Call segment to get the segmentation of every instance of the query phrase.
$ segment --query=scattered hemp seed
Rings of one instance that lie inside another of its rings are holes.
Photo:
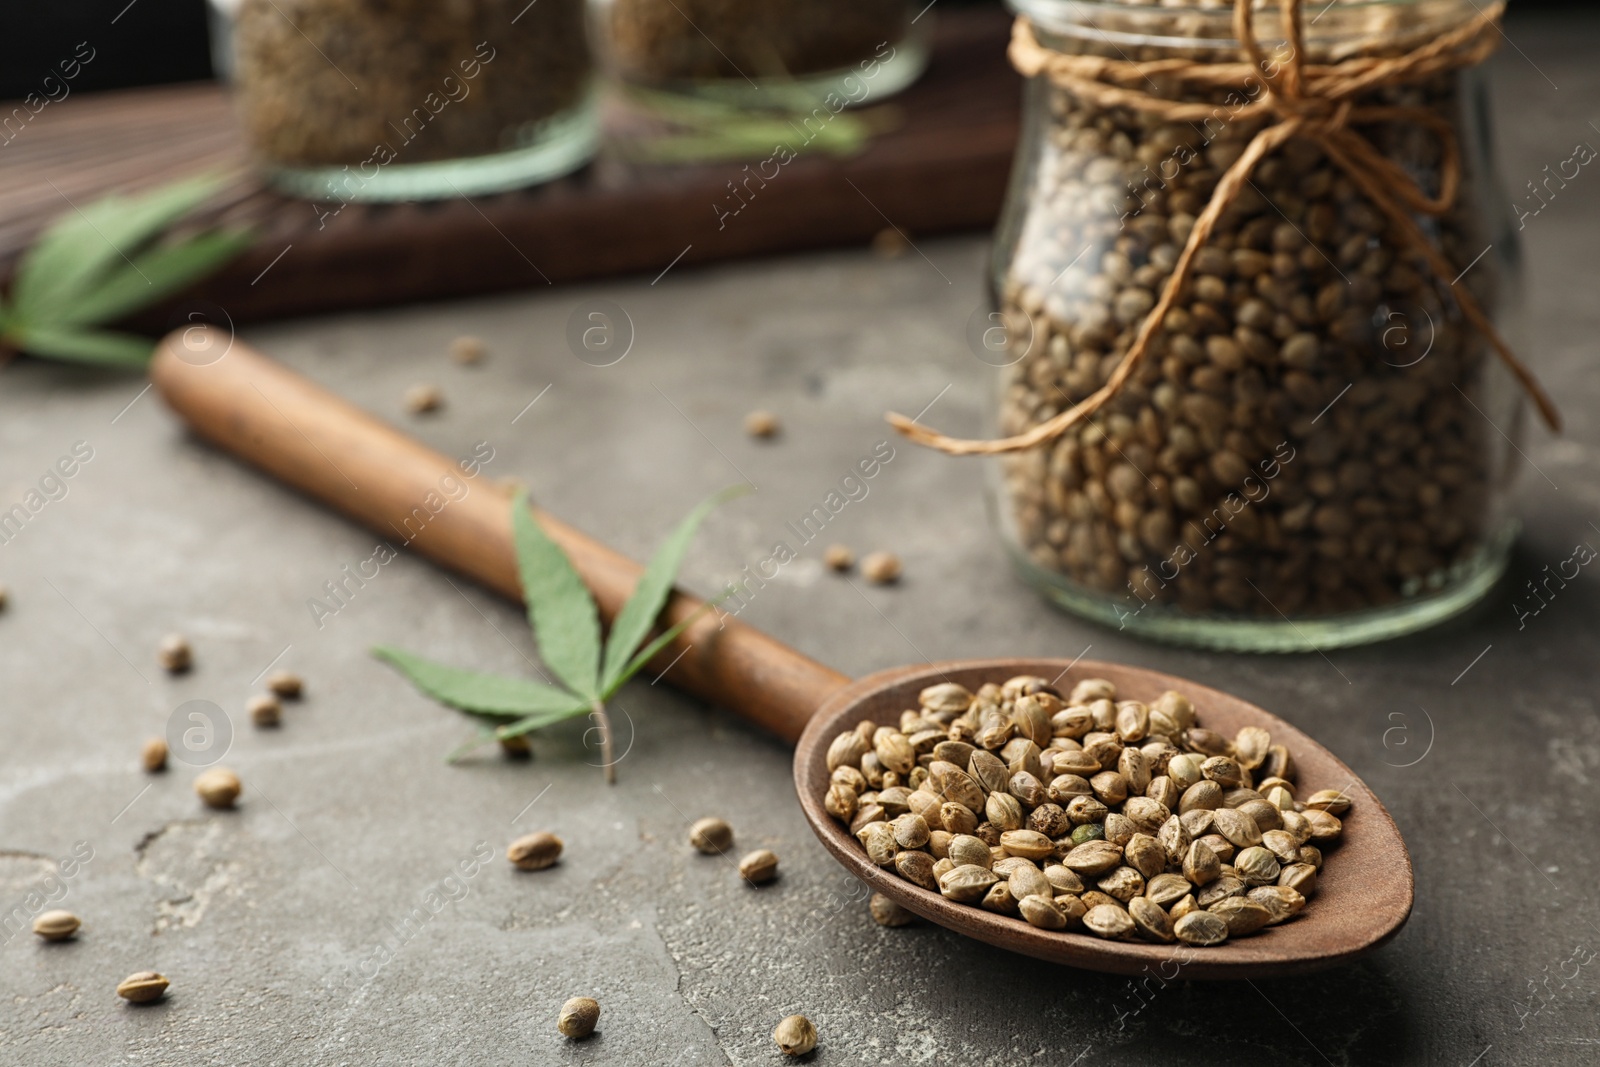
[[[435,412],[444,405],[443,391],[438,387],[430,384],[416,384],[407,389],[404,395],[404,407],[410,414],[417,415]]]
[[[596,999],[585,997],[574,997],[564,1003],[558,1019],[558,1029],[565,1036],[574,1040],[581,1040],[590,1036],[595,1029],[600,1013],[600,1007]]]
[[[284,699],[298,699],[302,697],[304,689],[303,679],[297,674],[287,671],[278,671],[269,676],[266,683],[268,690],[275,695]]]
[[[853,551],[847,546],[840,544],[834,544],[827,547],[824,554],[825,565],[832,570],[841,573],[847,572],[854,566],[855,558]]]
[[[792,1057],[802,1056],[812,1051],[817,1044],[817,1032],[815,1026],[803,1015],[792,1015],[780,1021],[773,1033],[773,1039],[783,1054]]]
[[[250,699],[247,706],[248,713],[254,725],[261,728],[275,728],[281,724],[281,706],[275,695],[259,694]]]
[[[483,361],[487,353],[486,345],[479,337],[468,335],[456,337],[449,345],[449,353],[452,360],[456,363],[462,365],[477,365]]]
[[[32,926],[33,932],[47,942],[59,942],[71,938],[81,926],[79,918],[69,911],[56,909],[44,912],[36,917]]]
[[[508,760],[521,761],[531,760],[534,753],[526,735],[517,735],[499,738],[498,743],[503,756]]]
[[[119,983],[116,989],[117,995],[134,1004],[150,1003],[160,999],[170,984],[163,975],[153,971],[141,971],[130,975]]]
[[[168,757],[168,747],[166,742],[163,738],[155,737],[147,740],[141,748],[141,762],[145,771],[149,773],[158,773],[166,769]]]
[[[739,862],[739,871],[742,878],[750,884],[757,885],[772,881],[777,876],[778,858],[771,850],[761,849],[748,854]]]
[[[188,642],[182,635],[174,633],[165,636],[158,647],[157,658],[160,665],[167,671],[174,674],[186,672],[192,667],[192,651]]]
[[[227,768],[217,767],[207,770],[197,777],[194,783],[194,790],[206,806],[216,809],[228,809],[233,807],[242,790],[242,785],[237,775]]]
[[[9,588],[0,583],[0,611],[5,610],[9,604]]]
[[[880,551],[869,554],[862,560],[861,571],[864,577],[872,583],[881,585],[895,583],[902,575],[902,565],[900,559],[892,553]]]
[[[507,859],[519,869],[533,871],[547,868],[555,864],[561,855],[564,845],[562,839],[549,832],[541,831],[526,835],[512,842],[507,849]]]
[[[1091,678],[1064,692],[1046,678],[1022,676],[982,685],[975,693],[951,681],[928,687],[894,725],[867,721],[839,734],[828,747],[827,812],[850,829],[874,864],[954,903],[980,907],[1046,931],[1209,947],[1295,920],[1313,896],[1324,851],[1339,838],[1352,799],[1340,790],[1316,790],[1297,802],[1293,759],[1262,728],[1246,727],[1232,738],[1200,725],[1194,703],[1173,690],[1150,702],[1120,699],[1111,682]],[[876,922],[896,926],[904,909],[876,894],[868,904]]]
[[[688,839],[694,848],[703,853],[713,855],[724,853],[732,846],[734,837],[733,830],[727,822],[719,818],[710,817],[697,820],[691,827]]]
[[[769,411],[763,410],[755,410],[746,415],[744,421],[745,432],[750,436],[763,439],[768,439],[776,436],[780,429],[780,423],[776,415]]]
[[[900,927],[916,922],[916,915],[881,893],[874,893],[869,900],[869,910],[872,917],[878,924],[887,927]]]

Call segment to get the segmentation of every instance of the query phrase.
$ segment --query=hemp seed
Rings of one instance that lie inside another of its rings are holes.
[[[405,410],[412,415],[419,415],[432,413],[440,409],[444,403],[444,394],[438,386],[419,382],[406,390],[403,400]]]
[[[1274,884],[1280,872],[1280,863],[1274,854],[1267,848],[1260,846],[1254,846],[1244,849],[1236,855],[1233,865],[1238,875],[1250,886],[1262,886]]]
[[[706,817],[696,821],[690,828],[689,841],[693,847],[704,854],[715,855],[724,853],[733,845],[734,834],[731,825],[717,817]],[[851,800],[853,814],[854,796]]]
[[[155,737],[147,740],[141,748],[141,763],[145,771],[149,773],[158,773],[166,769],[168,757],[168,747],[164,738]]]
[[[874,893],[869,900],[869,911],[875,922],[886,927],[900,927],[916,922],[916,915],[881,893]],[[918,855],[922,853],[911,852],[910,855]]]
[[[1128,913],[1136,927],[1138,934],[1146,940],[1157,942],[1170,942],[1174,938],[1173,921],[1163,909],[1148,897],[1140,896],[1131,899],[1128,903]]]
[[[1244,880],[1233,874],[1224,873],[1201,889],[1196,894],[1197,903],[1204,909],[1211,910],[1222,900],[1235,896],[1242,896],[1249,888]]]
[[[1241,937],[1255,932],[1272,921],[1273,912],[1263,905],[1244,896],[1230,896],[1216,902],[1206,910],[1222,919],[1227,924],[1229,937]]]
[[[770,411],[762,410],[755,410],[747,414],[744,419],[744,430],[749,436],[761,439],[769,439],[777,435],[781,427],[778,417]]]
[[[197,777],[194,783],[194,790],[206,806],[216,809],[228,809],[233,807],[242,790],[242,785],[237,775],[227,768],[214,767],[205,771]]]
[[[450,342],[449,349],[450,358],[457,364],[466,365],[475,365],[481,363],[487,352],[486,345],[479,337],[468,335],[464,335],[456,338]]]
[[[535,871],[548,868],[557,862],[564,848],[563,840],[550,832],[540,831],[519,837],[507,847],[507,859],[520,870]]]
[[[824,801],[825,810],[834,817],[848,823],[855,813],[858,803],[858,793],[848,785],[834,782],[829,788]]]
[[[964,903],[977,903],[1001,879],[985,866],[967,863],[955,865],[939,878],[939,890],[945,897]]]
[[[1265,907],[1272,915],[1268,925],[1274,925],[1294,916],[1306,906],[1305,897],[1296,890],[1287,886],[1270,885],[1251,889],[1246,895],[1248,899]]]
[[[1308,863],[1297,863],[1283,867],[1280,872],[1277,885],[1297,890],[1303,897],[1309,898],[1315,891],[1317,876],[1317,868]]]
[[[303,694],[304,685],[303,680],[299,675],[288,671],[277,671],[268,677],[266,684],[269,691],[280,698],[287,699],[299,699]]]
[[[902,565],[900,559],[892,553],[884,551],[876,551],[866,556],[861,563],[861,573],[870,582],[881,585],[895,583],[902,575]]]
[[[815,1026],[803,1015],[793,1015],[781,1020],[773,1032],[773,1040],[784,1055],[794,1057],[802,1056],[810,1052],[816,1047],[818,1036]]]
[[[262,694],[253,696],[247,704],[248,713],[254,725],[263,728],[275,728],[281,724],[281,706],[275,696]]]
[[[1035,831],[1022,829],[1002,831],[1000,847],[1010,855],[1034,861],[1041,861],[1054,855],[1057,846],[1047,837]]]
[[[1127,939],[1135,933],[1136,927],[1134,921],[1126,910],[1113,904],[1102,903],[1090,908],[1083,917],[1084,926],[1099,936],[1109,939]]]
[[[569,1039],[580,1040],[587,1038],[594,1032],[600,1013],[600,1007],[597,1001],[588,997],[574,997],[564,1002],[558,1020],[558,1031]]]
[[[1214,825],[1217,831],[1236,847],[1243,848],[1260,845],[1262,840],[1262,832],[1253,818],[1234,809],[1220,808],[1214,812]]]
[[[762,849],[751,852],[739,861],[739,873],[746,882],[755,885],[763,884],[771,881],[777,876],[778,858],[771,850]]]
[[[1351,805],[1349,797],[1339,790],[1321,790],[1311,795],[1305,802],[1306,808],[1322,811],[1330,815],[1337,816],[1343,815]]]
[[[888,866],[894,863],[897,852],[894,830],[890,824],[882,822],[875,822],[862,827],[855,835],[872,863],[879,866]]]
[[[44,912],[36,917],[32,925],[33,932],[47,942],[58,942],[70,939],[81,926],[81,921],[70,911],[57,909]]]
[[[131,1003],[138,1004],[150,1003],[160,999],[164,994],[169,985],[168,979],[155,971],[141,971],[130,975],[119,983],[116,989],[118,995]]]
[[[1045,930],[1061,930],[1067,926],[1067,918],[1051,897],[1040,894],[1034,894],[1018,899],[1018,909],[1022,918],[1031,925]]]
[[[177,674],[188,671],[192,665],[192,650],[186,638],[179,634],[174,633],[164,636],[157,649],[157,660],[161,667],[170,673]]]
[[[1309,807],[1302,814],[1310,826],[1310,841],[1320,845],[1337,840],[1342,832],[1342,823],[1340,819],[1326,811]]]
[[[1229,934],[1228,925],[1222,917],[1207,911],[1197,911],[1186,913],[1174,923],[1174,932],[1177,939],[1189,945],[1202,946],[1211,946],[1220,944],[1226,940]]]
[[[1298,862],[1300,846],[1294,835],[1284,830],[1274,830],[1263,833],[1263,847],[1271,851],[1281,864],[1285,864]]]
[[[824,551],[824,563],[831,570],[842,573],[847,572],[854,566],[855,560],[854,552],[847,546],[842,544],[831,544]]]
[[[1056,891],[1049,879],[1030,861],[1023,860],[1018,857],[1011,857],[1001,861],[993,869],[1007,878],[1013,898],[1020,902],[1030,896],[1042,896],[1049,900],[1054,898]],[[1009,864],[1003,872],[1000,868],[1002,864]]]

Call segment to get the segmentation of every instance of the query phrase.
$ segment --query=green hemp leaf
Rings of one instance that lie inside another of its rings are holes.
[[[110,196],[73,210],[51,225],[21,258],[8,301],[0,301],[0,350],[22,351],[37,357],[103,366],[143,368],[155,346],[147,337],[97,328],[153,304],[218,269],[253,243],[250,232],[207,229],[180,239],[162,241],[167,230],[215,194],[222,185],[222,178],[206,175],[180,181],[137,196]]]
[[[742,484],[720,491],[698,505],[673,531],[651,559],[603,644],[597,604],[567,557],[536,521],[523,490],[518,492],[510,505],[513,536],[529,622],[543,659],[559,682],[553,683],[483,674],[441,664],[398,648],[379,646],[372,653],[397,668],[422,694],[492,723],[450,756],[452,760],[490,741],[510,739],[579,715],[593,715],[601,732],[606,779],[615,782],[612,732],[605,705],[618,690],[713,604],[645,642],[670,594],[692,536],[714,508],[749,490]]]

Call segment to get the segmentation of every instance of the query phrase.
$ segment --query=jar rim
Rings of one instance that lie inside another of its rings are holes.
[[[1215,8],[1173,7],[1132,0],[1006,0],[1007,7],[1015,14],[1026,17],[1047,34],[1095,41],[1116,46],[1191,49],[1238,50],[1239,43],[1232,33],[1233,5]],[[1387,41],[1401,29],[1408,40],[1440,33],[1483,11],[1470,0],[1327,0],[1310,0],[1319,10],[1305,21],[1306,44],[1338,49],[1354,44]],[[1254,9],[1260,44],[1269,50],[1286,43],[1279,33],[1277,3]],[[1374,16],[1406,11],[1406,22],[1383,28],[1373,26]],[[1174,32],[1181,25],[1187,32]]]

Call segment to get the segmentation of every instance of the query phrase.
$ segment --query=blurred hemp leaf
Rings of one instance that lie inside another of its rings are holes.
[[[112,195],[71,211],[50,226],[21,258],[8,300],[0,300],[0,350],[20,351],[42,358],[106,366],[144,367],[153,352],[154,342],[138,335],[96,328],[144,308],[209,274],[245,250],[254,240],[248,231],[205,230],[177,240],[160,240],[169,228],[211,197],[224,184],[220,176],[205,175],[182,180],[136,196]]]
[[[818,152],[844,158],[862,151],[873,136],[900,125],[902,114],[891,105],[836,112],[802,93],[779,99],[780,107],[757,110],[736,104],[636,88],[629,90],[628,98],[645,116],[666,124],[672,132],[643,133],[618,141],[617,149],[626,157],[654,163],[700,163],[763,158],[784,147],[793,155]]]
[[[441,664],[391,646],[374,647],[373,654],[393,666],[421,692],[446,705],[494,723],[449,756],[452,760],[490,741],[507,740],[579,715],[592,715],[600,729],[607,782],[615,782],[612,729],[604,704],[638,671],[708,609],[709,603],[647,644],[646,640],[670,594],[675,578],[694,533],[715,507],[747,491],[747,485],[726,488],[701,503],[680,523],[650,561],[603,643],[596,603],[564,552],[550,539],[533,516],[524,490],[513,497],[511,518],[519,571],[529,621],[542,656],[560,684],[478,673]]]

